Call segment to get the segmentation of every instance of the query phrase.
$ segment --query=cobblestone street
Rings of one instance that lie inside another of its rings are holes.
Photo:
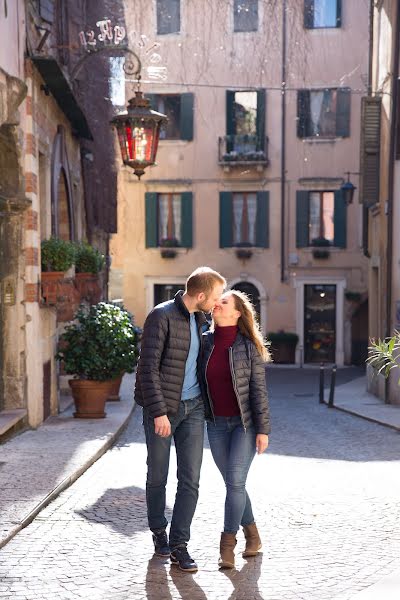
[[[269,452],[253,461],[248,486],[263,540],[263,551],[257,558],[245,560],[239,555],[235,572],[219,572],[217,566],[219,537],[222,521],[224,489],[209,450],[205,449],[199,502],[192,529],[191,553],[200,566],[196,575],[183,574],[164,560],[153,557],[151,537],[147,529],[145,498],[145,448],[140,409],[136,409],[128,427],[115,446],[0,551],[0,598],[18,600],[55,600],[81,598],[92,600],[174,600],[180,598],[184,600],[293,600],[344,600],[354,598],[358,592],[396,569],[400,556],[400,477],[400,435],[394,431],[317,404],[315,374],[271,368],[268,378],[271,401],[272,431]],[[176,482],[172,466],[168,492],[168,504],[172,506]],[[239,534],[238,555],[245,542]]]

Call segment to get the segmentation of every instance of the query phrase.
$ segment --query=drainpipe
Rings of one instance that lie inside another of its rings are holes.
[[[285,195],[286,173],[286,145],[285,141],[286,133],[286,42],[287,34],[286,30],[287,26],[287,0],[283,0],[282,5],[282,57],[281,80],[281,110],[282,114],[281,127],[281,203],[281,282],[285,282],[285,268],[286,264],[285,245]]]

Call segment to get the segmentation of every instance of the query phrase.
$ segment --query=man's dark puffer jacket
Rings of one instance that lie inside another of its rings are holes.
[[[157,305],[148,316],[145,322],[142,336],[140,356],[137,371],[135,390],[135,402],[148,410],[151,417],[176,414],[179,407],[185,372],[185,366],[190,346],[190,314],[182,299],[183,291],[178,291],[173,300]],[[208,326],[204,313],[196,311],[195,315],[201,343],[203,333]]]
[[[245,429],[253,425],[257,434],[270,434],[269,405],[265,377],[265,365],[255,345],[239,332],[230,350],[233,361],[233,368],[234,374],[233,383],[237,396],[243,425]],[[204,343],[201,358],[202,381],[206,384],[206,366],[214,345],[214,332],[208,331],[203,334]],[[206,419],[213,420],[212,400],[206,390]]]

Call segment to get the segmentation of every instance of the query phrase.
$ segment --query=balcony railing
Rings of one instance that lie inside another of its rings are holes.
[[[241,164],[252,165],[250,164],[267,166],[269,164],[268,153],[268,137],[262,137],[255,135],[236,135],[219,136],[219,163],[222,165],[239,165]]]

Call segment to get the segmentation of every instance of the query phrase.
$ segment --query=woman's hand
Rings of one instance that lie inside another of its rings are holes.
[[[269,441],[268,436],[269,435],[263,434],[257,434],[256,437],[256,444],[257,454],[261,454],[267,449]]]

